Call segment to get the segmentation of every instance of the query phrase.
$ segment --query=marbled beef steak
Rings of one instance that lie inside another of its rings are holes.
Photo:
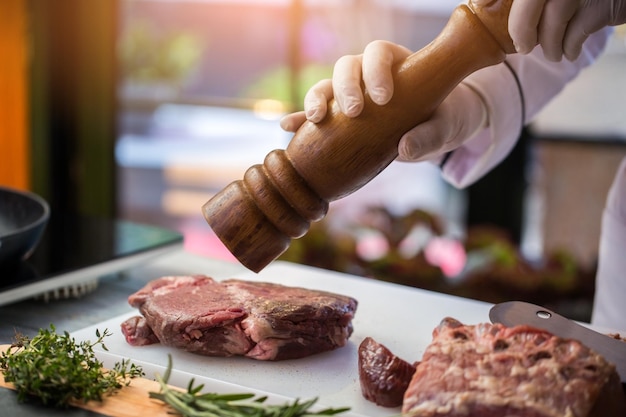
[[[402,411],[404,415],[418,417],[490,417],[495,416],[518,417],[611,417],[626,416],[626,401],[615,367],[598,354],[577,341],[556,337],[547,332],[526,326],[508,328],[498,324],[463,325],[456,320],[447,318],[434,330],[432,343],[428,346],[404,395]]]
[[[327,292],[273,284],[232,279],[218,282],[207,276],[176,276],[157,279],[129,297],[129,303],[141,311],[142,317],[133,317],[122,324],[122,330],[128,343],[136,346],[159,342],[165,345],[208,356],[226,356],[241,355],[260,360],[279,360],[299,358],[345,346],[353,330],[352,322],[358,302],[350,297]]]

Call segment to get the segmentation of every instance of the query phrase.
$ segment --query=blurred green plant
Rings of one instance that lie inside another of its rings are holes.
[[[304,95],[309,88],[322,79],[331,78],[333,69],[332,65],[324,65],[312,64],[304,67],[296,77],[295,85],[293,82],[290,70],[287,66],[279,67],[265,73],[244,88],[241,92],[242,97],[277,100],[291,105],[294,110],[300,110],[302,107]]]
[[[180,87],[184,80],[199,62],[204,46],[195,36],[182,32],[163,33],[146,22],[137,22],[130,25],[128,30],[121,37],[119,43],[119,54],[122,76],[133,82],[146,83],[160,82]]]

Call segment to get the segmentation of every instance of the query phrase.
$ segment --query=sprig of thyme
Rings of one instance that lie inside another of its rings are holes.
[[[161,388],[159,392],[149,392],[150,397],[165,402],[180,415],[186,417],[294,417],[317,416],[331,416],[346,412],[350,408],[328,408],[314,412],[310,410],[316,402],[317,398],[302,402],[297,399],[292,402],[281,405],[270,405],[265,403],[268,397],[262,396],[257,397],[251,393],[233,394],[201,393],[205,385],[194,386],[194,379],[190,380],[186,391],[173,389],[167,385],[171,372],[172,366],[171,355],[168,355],[168,365],[164,376],[156,375]]]
[[[38,397],[43,404],[66,408],[72,400],[88,402],[92,400],[101,401],[104,395],[113,394],[119,389],[129,384],[132,378],[144,376],[142,369],[126,360],[116,363],[112,370],[106,370],[103,365],[95,356],[93,348],[98,345],[107,350],[102,340],[111,334],[105,329],[102,334],[96,329],[97,340],[93,343],[89,341],[76,342],[67,332],[58,335],[54,326],[50,325],[50,329],[40,329],[38,334],[31,339],[24,336],[17,336],[14,344],[0,356],[0,369],[4,374],[5,381],[13,383],[18,393],[18,401],[24,401],[29,396]]]

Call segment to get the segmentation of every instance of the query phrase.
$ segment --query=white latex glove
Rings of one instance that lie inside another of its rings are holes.
[[[622,331],[626,331],[626,304],[624,300],[626,296],[626,172],[626,159],[624,159],[618,169],[617,174],[609,192],[602,220],[602,230],[600,242],[598,267],[596,279],[596,289],[592,323],[599,326]]]
[[[538,43],[542,46],[546,59],[557,62],[561,60],[563,56],[570,61],[575,60],[580,54],[584,41],[593,33],[607,26],[615,26],[626,22],[626,0],[515,0],[512,4],[508,21],[510,35],[519,53],[528,54]],[[494,0],[471,0],[475,5],[479,6],[488,4]]]
[[[362,55],[351,55],[340,58],[335,64],[332,80],[322,80],[312,87],[304,97],[304,111],[285,116],[281,121],[281,127],[288,131],[296,131],[305,120],[317,123],[324,118],[328,110],[327,101],[334,98],[342,112],[351,117],[357,117],[363,109],[363,92],[361,86],[362,81],[372,100],[379,105],[384,105],[392,98],[394,88],[391,70],[394,64],[403,60],[412,52],[401,46],[385,41],[375,41],[367,45]],[[460,83],[441,104],[430,118],[402,136],[398,149],[399,154],[398,161],[421,161],[435,158],[458,147],[488,124],[487,108],[479,93],[464,83]]]

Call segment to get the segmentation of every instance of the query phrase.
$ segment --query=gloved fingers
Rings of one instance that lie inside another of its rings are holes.
[[[296,132],[303,123],[307,120],[306,115],[304,111],[297,112],[291,113],[282,117],[280,121],[280,127],[284,130],[288,132]]]
[[[359,115],[363,109],[364,101],[361,83],[362,77],[362,55],[345,55],[337,60],[334,67],[332,81],[332,88],[335,99],[342,113],[349,117],[355,117]]]
[[[581,52],[583,43],[585,42],[589,35],[604,27],[603,19],[598,15],[592,14],[587,15],[583,12],[576,15],[570,24],[565,35],[563,43],[563,55],[570,61],[577,59]]]
[[[341,112],[350,117],[357,117],[361,112],[364,105],[364,85],[371,99],[378,104],[386,104],[391,98],[393,94],[392,67],[412,53],[409,49],[386,41],[374,41],[367,45],[362,55],[349,55],[343,56],[337,60],[334,67],[332,79],[321,80],[309,89],[304,98],[304,113],[295,113],[284,116],[280,123],[284,130],[295,132],[306,119],[312,122],[317,123],[324,119],[328,111],[328,101],[334,98]]]
[[[308,119],[312,122],[317,123],[324,119],[328,110],[328,101],[333,98],[333,93],[332,84],[330,78],[319,81],[310,88],[305,95],[304,100],[304,111],[295,112],[282,117],[280,121],[280,125],[283,130],[291,132],[297,131],[302,124]]]
[[[471,138],[488,124],[488,117],[487,108],[482,98],[474,89],[461,82],[439,106],[428,120],[420,124],[402,136],[398,146],[398,160],[406,162],[415,162],[427,160],[455,149]]]
[[[296,112],[283,116],[280,121],[280,125],[283,130],[290,132],[295,132],[307,119],[315,123],[320,122],[325,117],[328,110],[328,101],[333,98],[333,93],[332,84],[330,79],[324,79],[313,85],[306,93],[304,99],[304,111]]]
[[[538,42],[542,47],[545,58],[554,62],[559,62],[563,56],[564,40],[566,31],[571,20],[577,11],[580,5],[579,1],[567,0],[549,0],[545,5],[539,24]]]
[[[531,52],[538,43],[538,33],[539,25],[545,4],[547,0],[524,0],[522,1],[513,1],[510,11],[508,25],[509,34],[518,52],[524,54]]]
[[[563,44],[563,49],[565,57],[571,61],[575,60],[580,54],[583,44],[588,36],[600,30],[606,26],[615,26],[621,24],[626,23],[626,1],[611,1],[609,5],[605,7],[598,7],[597,2],[587,0],[584,7],[581,8],[572,19],[568,27]]]
[[[319,81],[310,88],[305,95],[303,105],[304,103],[304,111],[307,119],[315,123],[320,122],[325,117],[328,110],[328,102],[332,99],[334,95],[332,83],[331,79],[324,79]]]
[[[364,51],[362,61],[362,71],[363,81],[368,94],[374,103],[380,105],[384,105],[390,100],[393,95],[394,87],[392,73],[393,66],[407,58],[412,53],[409,49],[399,45],[386,41],[379,41],[369,42]]]
[[[546,59],[557,62],[561,60],[564,53],[564,38],[570,21],[580,7],[580,2],[576,0],[525,0],[523,1],[514,1],[511,6],[509,18],[509,33],[518,52],[526,54],[533,50],[537,43],[541,45]]]

